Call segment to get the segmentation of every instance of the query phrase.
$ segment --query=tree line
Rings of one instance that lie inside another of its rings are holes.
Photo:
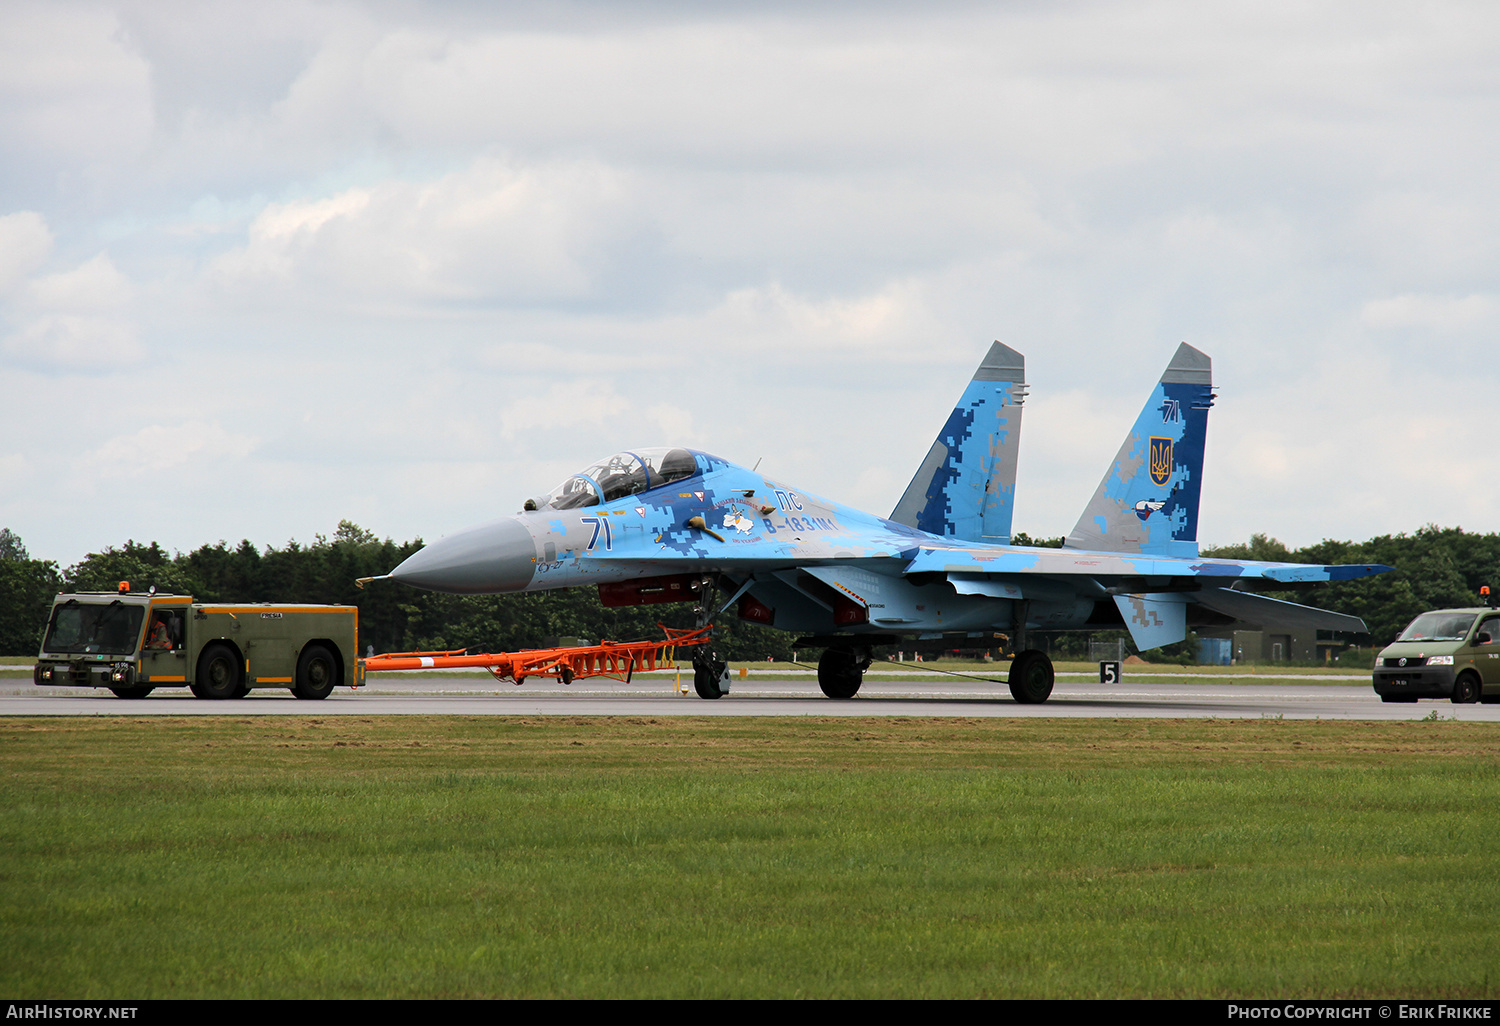
[[[222,541],[185,553],[169,553],[154,542],[108,547],[61,571],[55,562],[30,559],[19,538],[6,529],[0,532],[0,655],[36,655],[55,593],[67,591],[115,591],[120,581],[128,581],[132,590],[188,594],[207,602],[307,602],[358,606],[360,644],[377,652],[468,649],[497,652],[546,647],[556,638],[623,641],[661,638],[659,623],[674,627],[694,626],[692,605],[683,603],[615,608],[604,608],[593,586],[519,595],[456,596],[423,591],[389,581],[358,588],[355,579],[385,574],[424,545],[421,539],[398,544],[345,521],[341,521],[331,538],[319,534],[309,546],[290,540],[285,546],[260,549],[247,540],[233,547]],[[739,621],[731,615],[719,618],[717,636],[727,657],[736,660],[792,659],[794,635]]]
[[[342,520],[331,538],[317,534],[313,543],[260,548],[246,540],[233,547],[222,541],[185,553],[167,553],[156,542],[109,547],[61,570],[54,561],[31,559],[20,537],[0,528],[0,655],[28,656],[37,653],[53,596],[60,591],[114,591],[119,581],[129,581],[133,589],[189,594],[208,602],[298,601],[358,606],[361,642],[378,652],[469,648],[494,652],[544,647],[555,637],[632,640],[660,637],[658,622],[677,627],[692,626],[693,612],[687,603],[605,609],[592,586],[523,595],[457,596],[420,591],[392,582],[378,582],[359,590],[354,580],[386,573],[423,545],[420,539],[398,544]],[[1270,595],[1362,617],[1376,646],[1387,644],[1415,615],[1427,609],[1479,605],[1481,585],[1500,589],[1500,535],[1429,526],[1410,534],[1385,535],[1362,542],[1328,541],[1294,550],[1267,535],[1253,535],[1248,543],[1204,549],[1203,556],[1319,564],[1382,563],[1396,567],[1395,573]],[[742,622],[731,614],[719,618],[724,651],[735,660],[792,659],[794,635]],[[1036,539],[1017,533],[1015,544],[1057,547],[1062,538]]]

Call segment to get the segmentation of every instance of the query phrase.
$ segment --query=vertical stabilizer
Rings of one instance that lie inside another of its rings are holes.
[[[1024,356],[996,340],[991,347],[889,519],[941,536],[973,541],[1008,542],[1010,538],[1022,407],[1025,396]]]
[[[1182,342],[1078,522],[1067,538],[1064,547],[1191,557],[1197,556],[1197,529],[1207,417],[1213,401],[1210,357]]]

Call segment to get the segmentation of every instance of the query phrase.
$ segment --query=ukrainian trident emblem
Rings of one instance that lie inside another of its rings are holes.
[[[1150,440],[1149,457],[1149,472],[1151,481],[1158,486],[1165,486],[1173,471],[1173,442],[1171,438],[1151,436]]]

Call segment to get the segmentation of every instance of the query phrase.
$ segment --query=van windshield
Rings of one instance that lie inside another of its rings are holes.
[[[1402,632],[1396,641],[1456,641],[1464,639],[1475,619],[1475,613],[1435,612],[1428,612],[1420,615]]]

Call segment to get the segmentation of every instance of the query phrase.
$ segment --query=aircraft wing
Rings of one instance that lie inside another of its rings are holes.
[[[1281,583],[1324,582],[1351,580],[1392,570],[1384,565],[1316,565],[1137,555],[1069,549],[1033,548],[982,549],[922,547],[907,565],[905,573],[939,572],[964,574],[1009,575],[1085,576],[1096,579],[1189,578],[1251,579],[1260,578]]]
[[[1067,549],[1013,549],[1001,551],[923,547],[906,566],[906,574],[943,574],[957,594],[1045,602],[1055,599],[1059,588],[1079,598],[1111,598],[1138,648],[1145,650],[1185,639],[1190,617],[1219,616],[1255,629],[1309,629],[1363,633],[1367,629],[1361,618],[1236,590],[1234,584],[1255,579],[1283,584],[1346,581],[1387,572],[1393,568],[1382,565],[1316,565],[1149,556]],[[1192,606],[1202,607],[1208,614],[1193,611]]]

